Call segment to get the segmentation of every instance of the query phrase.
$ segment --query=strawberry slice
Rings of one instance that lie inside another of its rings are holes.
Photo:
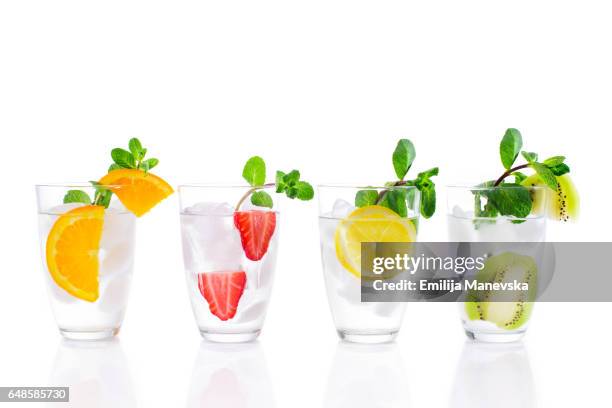
[[[276,222],[276,213],[269,211],[248,210],[250,211],[238,211],[234,213],[234,223],[240,234],[243,249],[248,259],[255,261],[259,261],[267,252],[271,238],[275,230]]]
[[[246,280],[246,273],[243,271],[221,271],[219,272],[210,272],[198,274],[198,287],[201,293],[208,303],[211,313],[223,321],[227,321],[235,316],[238,304],[245,288]]]

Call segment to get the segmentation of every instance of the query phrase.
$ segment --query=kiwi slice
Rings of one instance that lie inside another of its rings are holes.
[[[511,330],[517,329],[527,322],[531,313],[537,289],[537,266],[531,257],[508,252],[488,258],[483,268],[475,277],[478,282],[511,282],[515,281],[528,283],[530,290],[526,293],[520,292],[516,294],[516,300],[510,301],[494,301],[495,293],[468,291],[466,298],[466,314],[470,320],[483,320],[491,322],[504,329]]]
[[[563,175],[556,177],[558,186],[556,191],[546,187],[545,191],[532,192],[532,214],[541,214],[544,210],[549,218],[559,221],[574,221],[578,218],[579,210],[579,195],[568,173]],[[525,186],[546,186],[537,174],[535,174],[525,179],[521,184]],[[544,204],[543,195],[546,194],[548,200],[546,209],[544,209]]]

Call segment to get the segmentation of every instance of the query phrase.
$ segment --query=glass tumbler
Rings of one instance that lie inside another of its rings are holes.
[[[182,241],[187,288],[196,322],[202,336],[207,340],[219,342],[244,342],[254,340],[261,331],[271,293],[276,263],[279,231],[279,215],[276,202],[272,208],[260,207],[251,204],[249,197],[255,190],[249,186],[184,185],[179,187]],[[274,187],[256,188],[273,196]]]
[[[361,242],[416,242],[419,214],[419,191],[414,187],[367,187],[318,185],[319,211],[319,228],[324,277],[329,305],[336,328],[340,338],[351,342],[368,343],[381,343],[393,340],[399,331],[405,310],[405,304],[400,302],[361,302]],[[383,205],[385,200],[385,194],[393,194],[404,202],[403,209],[403,216]],[[354,205],[357,192],[363,190],[370,190],[372,196],[377,195],[370,205],[365,205],[358,208]]]
[[[516,192],[517,186],[480,187],[468,186],[447,186],[447,213],[448,235],[450,242],[472,242],[485,243],[490,250],[483,272],[491,272],[492,279],[504,279],[501,273],[508,270],[534,272],[525,276],[537,283],[537,264],[535,260],[539,258],[542,246],[535,244],[545,242],[546,228],[546,212],[548,196],[542,186],[528,187],[533,203],[530,214],[523,218],[501,215],[486,211],[489,200],[495,193],[510,197]],[[468,338],[486,342],[511,342],[522,338],[527,329],[534,304],[518,297],[516,302],[459,302],[458,306],[463,327]]]
[[[53,313],[61,334],[66,338],[79,340],[94,340],[107,338],[117,334],[121,326],[126,309],[133,270],[136,216],[130,214],[114,195],[108,208],[83,202],[64,204],[64,198],[70,190],[80,190],[91,198],[95,197],[96,190],[88,183],[67,185],[37,185],[38,216],[44,275]]]

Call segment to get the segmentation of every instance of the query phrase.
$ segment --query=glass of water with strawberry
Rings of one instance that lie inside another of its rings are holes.
[[[179,185],[183,252],[187,287],[198,329],[205,339],[218,342],[247,342],[257,338],[262,328],[271,293],[275,270],[278,245],[280,214],[276,194],[283,194],[292,199],[309,200],[313,198],[314,192],[310,184],[300,179],[300,173],[296,170],[286,173],[277,170],[274,182],[266,183],[266,165],[262,158],[255,156],[246,161],[242,175],[249,185]]]

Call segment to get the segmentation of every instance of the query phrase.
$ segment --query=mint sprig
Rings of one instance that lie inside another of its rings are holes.
[[[421,195],[420,213],[425,218],[429,218],[435,213],[436,205],[436,195],[435,184],[431,178],[439,174],[439,170],[437,167],[418,173],[416,178],[412,179],[406,179],[407,174],[411,168],[416,156],[416,151],[413,143],[407,139],[400,139],[397,144],[392,156],[392,162],[395,173],[399,180],[391,182],[385,184],[386,188],[381,191],[374,189],[364,189],[357,192],[355,198],[355,207],[362,207],[372,205],[378,205],[386,207],[392,210],[402,217],[408,216],[408,205],[413,199],[413,192],[409,189],[399,188],[403,186],[414,186],[420,191]]]
[[[571,171],[565,162],[565,156],[552,156],[540,162],[538,153],[523,150],[523,141],[521,133],[516,129],[510,127],[505,133],[501,140],[499,149],[501,162],[505,170],[501,176],[495,180],[482,183],[473,192],[475,199],[475,217],[492,218],[502,215],[525,219],[531,212],[532,206],[532,199],[529,190],[521,184],[527,177],[521,170],[530,168],[537,174],[545,185],[555,191],[558,187],[557,177]],[[526,163],[514,165],[520,153]],[[510,176],[514,176],[514,183],[510,183],[505,180]],[[485,205],[481,200],[484,196],[487,200]]]
[[[111,150],[111,158],[114,162],[108,167],[108,172],[121,169],[135,169],[147,172],[159,164],[159,160],[155,158],[145,159],[147,149],[142,147],[141,141],[137,138],[131,138],[128,143],[128,150],[120,148],[115,148]],[[85,191],[79,190],[69,190],[64,197],[63,203],[80,203],[98,205],[108,208],[113,194],[111,190],[95,181],[89,181],[95,189],[93,200]]]
[[[258,156],[252,156],[246,163],[243,169],[242,175],[252,188],[247,191],[241,198],[235,207],[237,212],[248,197],[254,206],[272,208],[274,204],[272,197],[262,188],[269,187],[275,187],[275,193],[283,193],[288,197],[292,199],[296,198],[304,201],[311,200],[314,196],[314,190],[310,183],[300,180],[300,172],[297,170],[293,170],[287,173],[280,171],[276,171],[275,183],[266,183],[266,165],[264,160]]]
[[[113,161],[108,170],[108,172],[119,169],[137,169],[147,172],[159,164],[159,160],[155,158],[152,158],[145,160],[147,149],[142,147],[142,145],[138,138],[131,138],[128,143],[128,150],[120,148],[115,148],[111,150],[111,157]]]

